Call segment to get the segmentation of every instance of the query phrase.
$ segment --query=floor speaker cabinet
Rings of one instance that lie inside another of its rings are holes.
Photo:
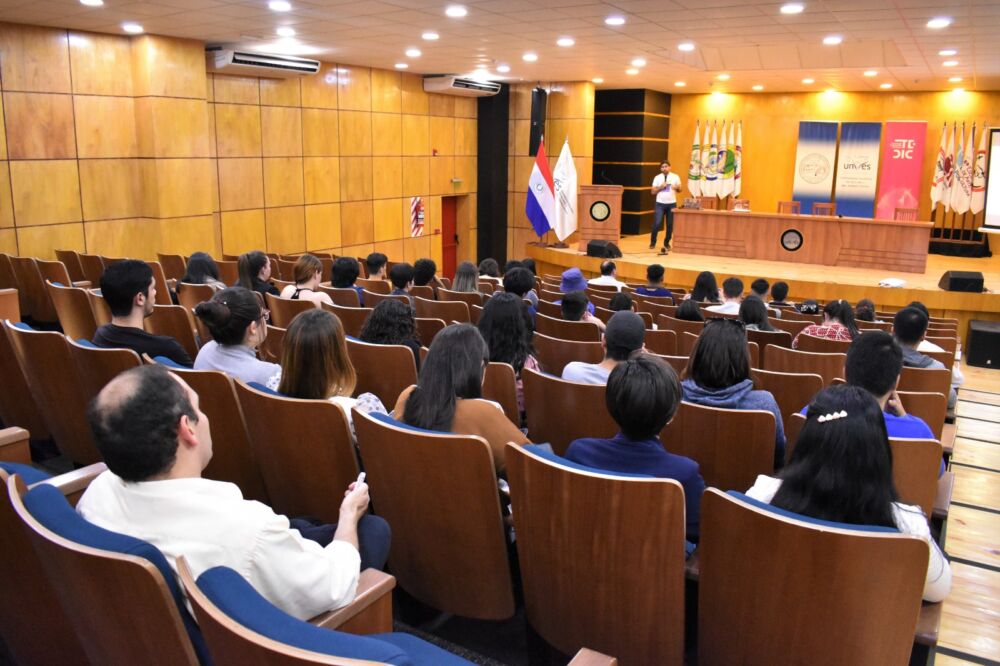
[[[1000,321],[988,321],[974,320],[970,322],[969,329],[967,350],[964,360],[967,365],[995,369],[1000,368]]]
[[[622,253],[616,244],[607,240],[590,240],[587,246],[587,256],[609,259],[618,258],[622,257]]]
[[[969,292],[982,293],[984,289],[984,277],[981,272],[959,271],[947,271],[942,276],[939,282],[939,287],[948,291]]]

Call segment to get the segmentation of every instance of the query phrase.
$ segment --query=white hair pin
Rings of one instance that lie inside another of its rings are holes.
[[[827,422],[848,416],[846,410],[841,410],[840,412],[836,412],[819,416],[817,420],[821,423]]]

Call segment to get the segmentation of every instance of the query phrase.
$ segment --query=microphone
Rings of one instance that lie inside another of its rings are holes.
[[[609,184],[615,184],[611,179],[607,177],[603,169],[602,168],[601,175],[602,179]]]

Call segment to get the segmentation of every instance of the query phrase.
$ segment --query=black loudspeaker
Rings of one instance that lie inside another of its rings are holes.
[[[989,368],[1000,368],[1000,322],[990,321],[974,320],[970,321],[967,350],[964,360],[968,365]]]
[[[948,291],[970,292],[981,293],[984,289],[984,275],[980,272],[958,271],[947,271],[942,276],[939,282],[939,287]]]
[[[587,251],[587,256],[602,258],[618,258],[622,257],[622,253],[615,243],[607,240],[592,240],[588,242]]]
[[[545,90],[541,88],[532,89],[531,98],[530,132],[529,141],[529,156],[534,157],[537,153],[545,128],[546,107],[547,101],[547,94]]]

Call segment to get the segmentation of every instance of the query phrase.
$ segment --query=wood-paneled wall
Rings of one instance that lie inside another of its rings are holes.
[[[187,254],[199,250],[233,253],[254,249],[282,252],[321,250],[358,255],[377,249],[392,257],[410,260],[429,255],[440,262],[440,196],[467,195],[462,211],[475,210],[476,175],[476,101],[423,92],[419,75],[324,63],[319,75],[301,79],[275,80],[206,74],[203,43],[148,35],[133,37],[95,34],[24,25],[0,24],[0,85],[4,123],[0,135],[0,251],[52,258],[55,248],[152,259],[157,251]],[[410,238],[409,197],[425,197],[425,237]]]

